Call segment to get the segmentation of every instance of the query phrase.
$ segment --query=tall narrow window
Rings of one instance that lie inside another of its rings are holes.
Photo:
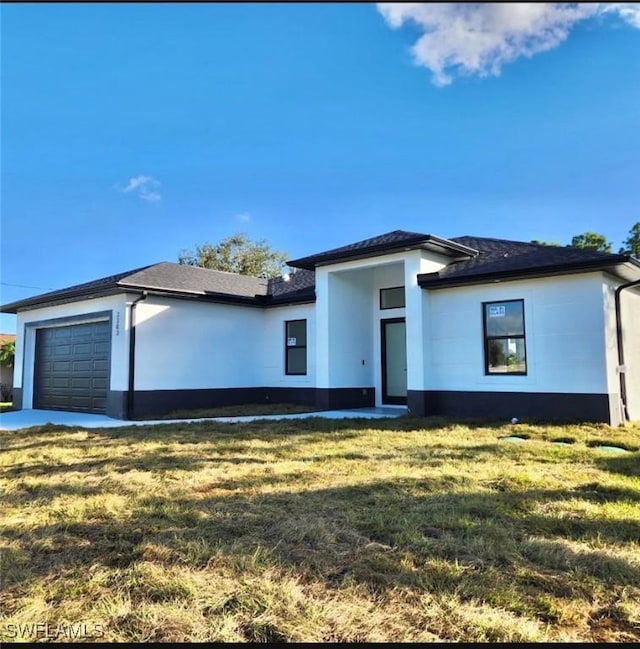
[[[500,374],[510,374],[523,375],[527,374],[525,335],[524,310],[524,300],[511,300],[509,301],[483,303],[484,337],[485,341],[485,374],[489,375]]]
[[[307,343],[306,319],[300,320],[285,321],[285,348],[286,352],[285,367],[285,371],[287,375],[305,375],[307,372]]]

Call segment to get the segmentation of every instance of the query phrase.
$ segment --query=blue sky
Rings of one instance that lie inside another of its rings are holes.
[[[542,239],[568,243],[573,235],[589,230],[605,233],[617,249],[640,216],[640,10],[628,5],[590,5],[580,13],[564,5],[531,5],[524,7],[440,5],[409,9],[363,4],[5,4],[1,6],[2,90],[1,302],[6,302],[160,261],[176,261],[180,250],[241,231],[298,257],[399,228],[451,237],[469,234],[520,240]],[[15,316],[1,315],[1,331],[15,331]]]

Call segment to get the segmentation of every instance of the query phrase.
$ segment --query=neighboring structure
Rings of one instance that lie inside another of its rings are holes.
[[[13,386],[14,364],[10,365],[0,362],[0,401],[10,401],[12,396]],[[16,336],[13,334],[8,334],[2,333],[0,336],[0,346],[9,342],[15,342]]]
[[[14,401],[16,407],[80,410],[127,418],[161,415],[178,410],[253,402],[290,402],[335,408],[407,403],[412,414],[501,418],[596,421],[618,424],[626,418],[640,421],[640,262],[630,256],[469,236],[448,240],[433,235],[397,231],[289,262],[294,271],[288,279],[265,280],[170,263],[161,263],[5,305],[0,310],[18,315]]]

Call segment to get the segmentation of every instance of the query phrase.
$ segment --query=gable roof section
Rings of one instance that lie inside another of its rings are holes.
[[[257,306],[315,300],[313,273],[295,272],[290,283],[283,280],[269,280],[168,262],[162,262],[143,267],[17,301],[2,306],[1,311],[5,313],[16,313],[20,310],[48,306],[106,296],[124,292],[146,290],[154,293],[247,304]]]
[[[478,251],[457,241],[445,239],[434,235],[396,230],[378,236],[312,255],[287,262],[289,266],[310,270],[314,270],[319,265],[359,259],[413,249],[426,249],[455,258],[469,258],[477,255]]]
[[[256,296],[267,296],[267,280],[238,274],[167,262],[161,262],[129,274],[118,281],[118,286],[138,289],[147,289],[197,295],[221,295],[255,299]]]
[[[625,279],[635,278],[634,265],[640,273],[640,262],[627,255],[613,254],[571,247],[560,247],[490,238],[463,236],[452,240],[479,250],[480,254],[475,258],[455,261],[438,272],[418,275],[418,283],[423,288],[435,289],[511,279],[530,278],[582,272],[593,270],[607,270],[616,274]]]

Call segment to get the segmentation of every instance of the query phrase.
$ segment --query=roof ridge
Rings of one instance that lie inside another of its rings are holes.
[[[491,241],[503,243],[513,244],[517,246],[525,246],[549,249],[570,249],[579,253],[577,254],[595,254],[605,256],[621,257],[620,253],[606,252],[590,248],[582,248],[568,244],[549,245],[547,244],[522,241],[492,237],[484,237],[473,235],[465,235],[450,239],[454,241],[461,239],[473,239],[483,241]]]
[[[160,265],[165,264],[173,266],[197,269],[199,271],[203,271],[212,273],[229,275],[235,277],[239,277],[252,279],[260,281],[265,281],[269,278],[263,278],[253,275],[249,275],[216,269],[212,269],[192,264],[182,264],[178,262],[172,262],[164,261],[154,265]],[[145,270],[146,268],[140,269]]]
[[[528,242],[509,239],[500,238],[496,237],[485,237],[474,235],[465,235],[457,237],[451,238],[452,241],[455,241],[459,239],[476,239],[486,241],[494,241],[508,243],[512,243],[520,245],[526,245],[539,246],[544,244],[536,244],[532,242]],[[568,246],[557,246],[560,247],[570,247]]]

